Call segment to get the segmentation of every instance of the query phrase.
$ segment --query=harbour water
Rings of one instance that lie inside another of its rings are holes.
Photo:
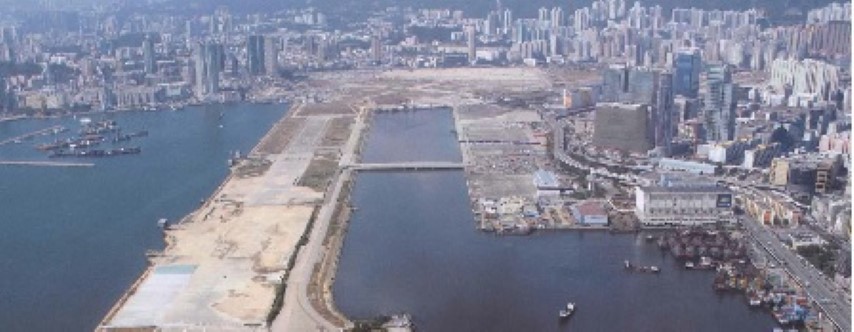
[[[411,313],[420,331],[769,331],[776,325],[766,312],[751,310],[742,296],[717,294],[712,288],[713,272],[683,270],[676,261],[640,236],[599,232],[543,232],[524,237],[500,237],[476,231],[462,171],[426,171],[422,172],[366,172],[358,175],[351,202],[356,208],[350,223],[336,277],[334,296],[337,307],[351,318],[367,318],[403,312]],[[371,126],[373,131],[399,131],[393,138],[385,133],[371,132],[366,147],[365,162],[386,162],[412,159],[447,161],[447,152],[431,156],[430,152],[450,147],[459,153],[453,135],[442,135],[454,128],[447,112],[422,112],[396,113],[377,118],[384,124]],[[626,273],[623,261],[662,267],[660,274]],[[572,318],[561,323],[557,313],[569,301],[575,302],[578,308]],[[374,144],[385,146],[382,150],[372,151]],[[423,132],[440,133],[426,138]]]
[[[162,234],[155,222],[160,218],[178,220],[198,206],[200,199],[208,197],[227,175],[227,160],[230,151],[248,152],[266,132],[286,111],[287,105],[245,105],[193,106],[177,112],[136,112],[91,116],[92,120],[113,119],[126,131],[149,130],[148,137],[135,139],[125,145],[142,147],[140,155],[79,159],[65,157],[62,161],[93,162],[95,167],[68,168],[62,167],[0,166],[0,260],[0,331],[91,331],[110,307],[146,267],[145,251],[163,248]],[[66,117],[57,119],[32,119],[0,123],[0,140],[55,125],[63,125],[71,130],[63,136],[71,136],[80,128],[77,120]],[[34,144],[51,142],[54,136],[38,136],[34,140],[0,147],[0,160],[48,160],[44,153],[34,150]],[[109,148],[112,143],[101,143]]]

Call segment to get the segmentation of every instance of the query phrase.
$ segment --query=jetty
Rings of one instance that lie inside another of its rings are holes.
[[[54,132],[58,132],[65,129],[62,125],[57,125],[51,127],[31,132],[25,134],[10,138],[0,141],[0,146],[12,143],[19,142],[25,139],[46,133]]]
[[[44,161],[29,161],[25,160],[13,161],[5,160],[7,161],[0,160],[0,165],[13,166],[27,166],[50,167],[93,167],[96,165],[93,163],[62,162]]]

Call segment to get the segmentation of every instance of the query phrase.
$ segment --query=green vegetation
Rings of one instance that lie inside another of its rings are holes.
[[[810,246],[798,248],[797,252],[814,266],[820,270],[825,274],[832,277],[835,273],[835,265],[837,249],[832,245],[826,245],[822,246]]]
[[[328,185],[338,168],[338,161],[337,156],[331,155],[318,154],[314,156],[306,170],[299,180],[298,185],[308,187],[316,191],[324,191]]]
[[[275,297],[267,316],[266,321],[268,326],[270,326],[282,309],[284,302],[284,298],[287,287],[287,280],[291,272],[295,265],[296,258],[304,245],[306,245],[319,211],[319,206],[315,206],[303,234],[298,241],[296,249],[292,255],[290,256],[286,265],[285,272],[281,277],[280,283],[275,287]]]
[[[794,147],[795,141],[793,137],[790,134],[785,128],[781,126],[774,130],[771,136],[771,143],[780,143],[781,151],[786,152],[790,151]]]

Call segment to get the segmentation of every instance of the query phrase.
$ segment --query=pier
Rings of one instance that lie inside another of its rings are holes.
[[[388,170],[450,170],[457,169],[461,170],[465,168],[465,163],[443,162],[404,162],[402,163],[360,163],[347,165],[346,167],[353,170],[362,171],[368,171],[375,170],[373,171]]]
[[[8,144],[15,142],[19,142],[22,140],[45,133],[52,132],[56,132],[64,129],[64,127],[59,125],[35,131],[14,137],[10,138],[0,141],[0,146]]]
[[[24,160],[18,161],[4,161],[0,160],[0,165],[13,166],[27,166],[50,167],[93,167],[96,165],[93,163],[87,163],[65,162],[41,161],[28,161]]]

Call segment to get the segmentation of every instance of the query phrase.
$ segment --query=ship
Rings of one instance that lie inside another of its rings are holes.
[[[711,269],[712,267],[712,262],[711,258],[704,256],[700,258],[699,268],[704,269]]]
[[[574,312],[575,308],[575,304],[571,302],[569,302],[566,306],[566,308],[559,311],[559,317],[564,319],[570,317]]]

